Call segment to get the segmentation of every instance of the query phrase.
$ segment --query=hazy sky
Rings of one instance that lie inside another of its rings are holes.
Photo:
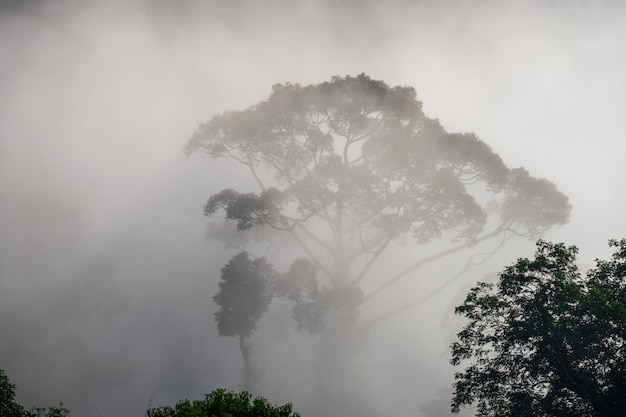
[[[289,0],[253,1],[5,1],[0,3],[0,366],[18,386],[18,399],[28,405],[66,402],[77,416],[142,415],[152,397],[152,406],[200,396],[219,386],[238,388],[240,360],[235,341],[218,338],[212,318],[216,278],[229,253],[204,238],[203,202],[211,193],[245,180],[225,173],[227,168],[216,161],[185,158],[181,150],[197,124],[224,110],[244,108],[267,97],[273,84],[280,82],[317,83],[338,75],[366,73],[387,83],[414,86],[428,116],[439,119],[448,131],[474,132],[497,151],[509,166],[524,166],[535,176],[548,178],[570,197],[573,208],[571,223],[546,235],[546,239],[579,245],[584,264],[608,255],[607,239],[626,237],[624,186],[626,145],[626,3],[619,1],[339,1]],[[423,323],[413,317],[397,323],[413,326],[416,335],[400,341],[383,329],[370,348],[399,359],[371,365],[378,384],[388,389],[380,403],[399,404],[389,415],[418,415],[417,402],[433,396],[436,380],[444,384],[449,373],[437,371],[445,359],[446,331],[438,319]],[[273,367],[281,362],[304,363],[301,350],[268,324],[272,338],[258,335],[267,348],[266,360],[271,400],[286,402],[307,385],[294,376],[294,386],[285,387],[285,373]],[[505,259],[532,255],[531,243],[520,246]],[[440,299],[438,312],[452,306],[452,298]]]

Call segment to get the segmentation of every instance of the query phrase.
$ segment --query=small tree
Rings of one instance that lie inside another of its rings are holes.
[[[205,417],[209,416],[214,417],[299,417],[299,414],[294,412],[290,403],[280,406],[274,406],[262,397],[258,397],[253,400],[251,395],[246,391],[238,393],[222,389],[218,389],[206,395],[204,400],[196,400],[192,401],[186,400],[179,401],[174,407],[166,406],[147,410],[148,417]]]
[[[8,377],[3,370],[0,370],[0,416],[7,417],[23,417],[26,413],[25,409],[15,401],[15,385],[11,383]]]
[[[534,259],[521,259],[501,273],[497,284],[481,283],[470,291],[464,303],[456,309],[456,313],[465,316],[469,321],[452,346],[452,362],[455,366],[469,361],[463,372],[456,373],[452,409],[457,413],[462,405],[477,404],[477,416],[518,417],[570,416],[575,417],[623,417],[626,403],[626,240],[609,242],[616,250],[610,261],[597,260],[597,265],[583,277],[575,263],[577,248],[539,241]]]
[[[271,288],[274,278],[274,269],[262,258],[251,260],[248,252],[242,252],[235,256],[221,271],[220,292],[213,297],[214,301],[220,306],[220,310],[214,314],[220,336],[239,337],[240,350],[244,360],[243,378],[244,384],[244,389],[257,392],[260,375],[254,360],[250,338],[256,328],[256,323],[262,316],[268,308],[271,298]]]
[[[3,370],[0,370],[0,417],[65,417],[69,414],[70,410],[64,407],[63,404],[59,404],[59,407],[51,407],[45,408],[39,407],[35,407],[29,410],[26,409],[15,401],[15,385],[11,383],[8,377]]]

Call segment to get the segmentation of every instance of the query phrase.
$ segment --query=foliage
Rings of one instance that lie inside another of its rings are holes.
[[[234,257],[221,271],[220,292],[212,298],[221,308],[215,315],[220,336],[250,336],[256,328],[256,323],[267,309],[271,299],[270,288],[274,273],[273,268],[262,258],[251,260],[247,252],[242,252]]]
[[[24,416],[29,417],[65,417],[69,414],[70,410],[60,403],[58,407],[47,407],[49,408],[37,407],[33,408]]]
[[[456,308],[456,313],[465,316],[469,321],[452,346],[452,363],[456,365],[469,361],[463,372],[457,373],[452,408],[456,412],[464,405],[477,404],[478,416],[538,416],[570,416],[575,417],[608,416],[622,416],[626,407],[626,285],[626,240],[609,242],[616,249],[610,261],[597,260],[595,268],[582,275],[575,263],[577,247],[538,241],[535,259],[520,259],[501,273],[497,284],[480,283],[472,289],[462,305]]]
[[[222,389],[218,389],[205,396],[204,400],[193,400],[195,401],[183,400],[178,402],[175,407],[167,406],[157,408],[149,409],[147,413],[149,417],[299,417],[298,413],[293,412],[291,403],[280,406],[273,406],[264,398],[258,397],[253,400],[250,394],[246,391],[238,393]]]
[[[550,228],[568,222],[570,207],[568,199],[551,182],[531,176],[524,168],[508,168],[499,156],[473,133],[448,133],[437,120],[426,117],[413,87],[391,86],[362,74],[357,76],[333,77],[330,81],[304,86],[288,83],[274,85],[269,98],[243,110],[225,112],[200,125],[185,147],[186,154],[230,159],[244,166],[257,189],[255,193],[227,188],[210,196],[203,210],[206,217],[223,213],[228,227],[211,226],[210,233],[241,250],[282,251],[280,262],[293,261],[286,271],[270,271],[269,261],[245,253],[236,255],[225,268],[216,300],[221,308],[216,317],[221,336],[239,336],[244,365],[244,386],[254,377],[249,336],[273,298],[287,299],[292,303],[296,328],[320,334],[319,360],[314,369],[316,388],[329,415],[345,415],[349,408],[362,403],[359,392],[337,397],[337,389],[358,389],[349,361],[364,333],[371,325],[415,306],[425,296],[421,294],[385,312],[366,304],[411,276],[424,265],[467,250],[468,261],[456,277],[475,262],[483,261],[514,235],[534,239]],[[409,241],[421,256],[392,257],[395,241]],[[239,267],[250,276],[246,280],[228,271]],[[451,277],[438,277],[445,286]],[[368,317],[361,317],[367,306]]]
[[[200,125],[186,146],[186,153],[230,158],[244,165],[260,189],[258,193],[241,193],[232,189],[226,189],[211,196],[204,207],[204,215],[211,216],[223,210],[227,221],[233,221],[241,234],[254,228],[283,233],[283,244],[298,248],[316,270],[309,278],[315,282],[301,288],[301,294],[290,293],[299,327],[318,332],[328,309],[342,308],[356,313],[362,304],[409,275],[428,260],[412,260],[386,276],[374,270],[393,241],[402,236],[413,238],[416,244],[425,244],[441,238],[462,243],[432,260],[469,248],[491,238],[518,235],[535,238],[552,226],[567,223],[570,208],[567,198],[549,181],[532,177],[523,168],[509,169],[492,149],[473,134],[448,133],[436,120],[425,117],[413,87],[388,85],[362,74],[355,77],[335,77],[318,85],[276,84],[268,99],[241,111],[228,111]],[[364,295],[359,286],[366,280],[372,280],[374,290]]]
[[[15,401],[15,385],[11,383],[8,377],[3,370],[0,370],[0,415],[6,417],[21,417],[25,415],[25,409]]]
[[[15,385],[11,383],[8,377],[3,370],[0,370],[0,416],[5,417],[65,417],[69,414],[70,410],[64,407],[63,404],[59,404],[59,407],[51,407],[47,408],[36,407],[29,410],[26,409],[15,401]]]

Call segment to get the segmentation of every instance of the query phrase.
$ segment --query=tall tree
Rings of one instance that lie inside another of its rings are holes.
[[[290,270],[282,275],[274,294],[294,301],[294,317],[300,328],[324,333],[331,351],[349,351],[345,335],[354,333],[354,323],[371,324],[411,307],[415,301],[365,319],[359,315],[362,306],[413,276],[413,272],[426,264],[497,238],[503,243],[513,236],[537,237],[552,226],[567,223],[570,207],[567,198],[549,181],[532,177],[524,168],[510,169],[490,147],[472,134],[448,133],[437,120],[425,117],[413,87],[388,85],[363,74],[357,76],[336,77],[317,85],[277,84],[268,99],[244,110],[223,113],[200,125],[187,144],[186,153],[234,160],[246,167],[258,188],[257,193],[243,193],[228,188],[211,196],[203,209],[207,217],[223,210],[227,221],[234,222],[243,239],[271,239],[272,245],[281,243],[301,253]],[[414,241],[417,256],[381,268],[395,241],[402,238]],[[441,252],[419,251],[429,243],[450,242]],[[220,227],[213,232],[234,241]]]
[[[544,417],[555,416],[587,417],[598,416],[615,417],[624,415],[626,402],[626,240],[609,242],[616,250],[611,260],[601,261],[583,277],[575,262],[577,247],[540,241],[534,259],[521,259],[504,270],[496,284],[481,283],[470,291],[464,303],[455,311],[470,320],[452,346],[452,361],[454,365],[467,364],[463,372],[457,373],[452,408],[456,413],[464,405],[476,404],[478,416]]]

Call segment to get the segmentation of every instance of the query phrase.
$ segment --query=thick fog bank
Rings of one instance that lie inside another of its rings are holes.
[[[248,187],[248,173],[223,161],[184,157],[182,148],[198,124],[225,110],[245,108],[266,98],[275,82],[317,83],[338,75],[366,73],[391,85],[414,85],[428,117],[438,118],[448,131],[475,132],[512,166],[525,166],[534,175],[550,179],[570,198],[573,208],[570,224],[551,231],[545,238],[580,246],[582,263],[609,253],[606,240],[626,236],[622,190],[626,94],[626,11],[622,2],[475,2],[208,1],[63,2],[32,0],[0,2],[0,362],[17,388],[17,400],[28,406],[65,403],[75,416],[143,415],[148,405],[172,404],[183,398],[197,398],[217,387],[239,389],[241,362],[236,339],[219,338],[213,318],[220,269],[234,252],[206,238],[202,207],[208,196],[223,189]],[[371,330],[359,361],[365,389],[387,416],[419,415],[419,403],[427,402],[452,380],[446,350],[458,325],[448,314],[470,286],[520,256],[531,256],[534,242],[519,241],[415,309]],[[256,334],[257,356],[265,374],[262,394],[274,402],[290,402],[304,406],[310,398],[313,336],[293,334],[288,308],[278,305],[263,319]],[[454,268],[444,263],[422,272],[411,291],[426,292],[436,286],[428,278]]]

